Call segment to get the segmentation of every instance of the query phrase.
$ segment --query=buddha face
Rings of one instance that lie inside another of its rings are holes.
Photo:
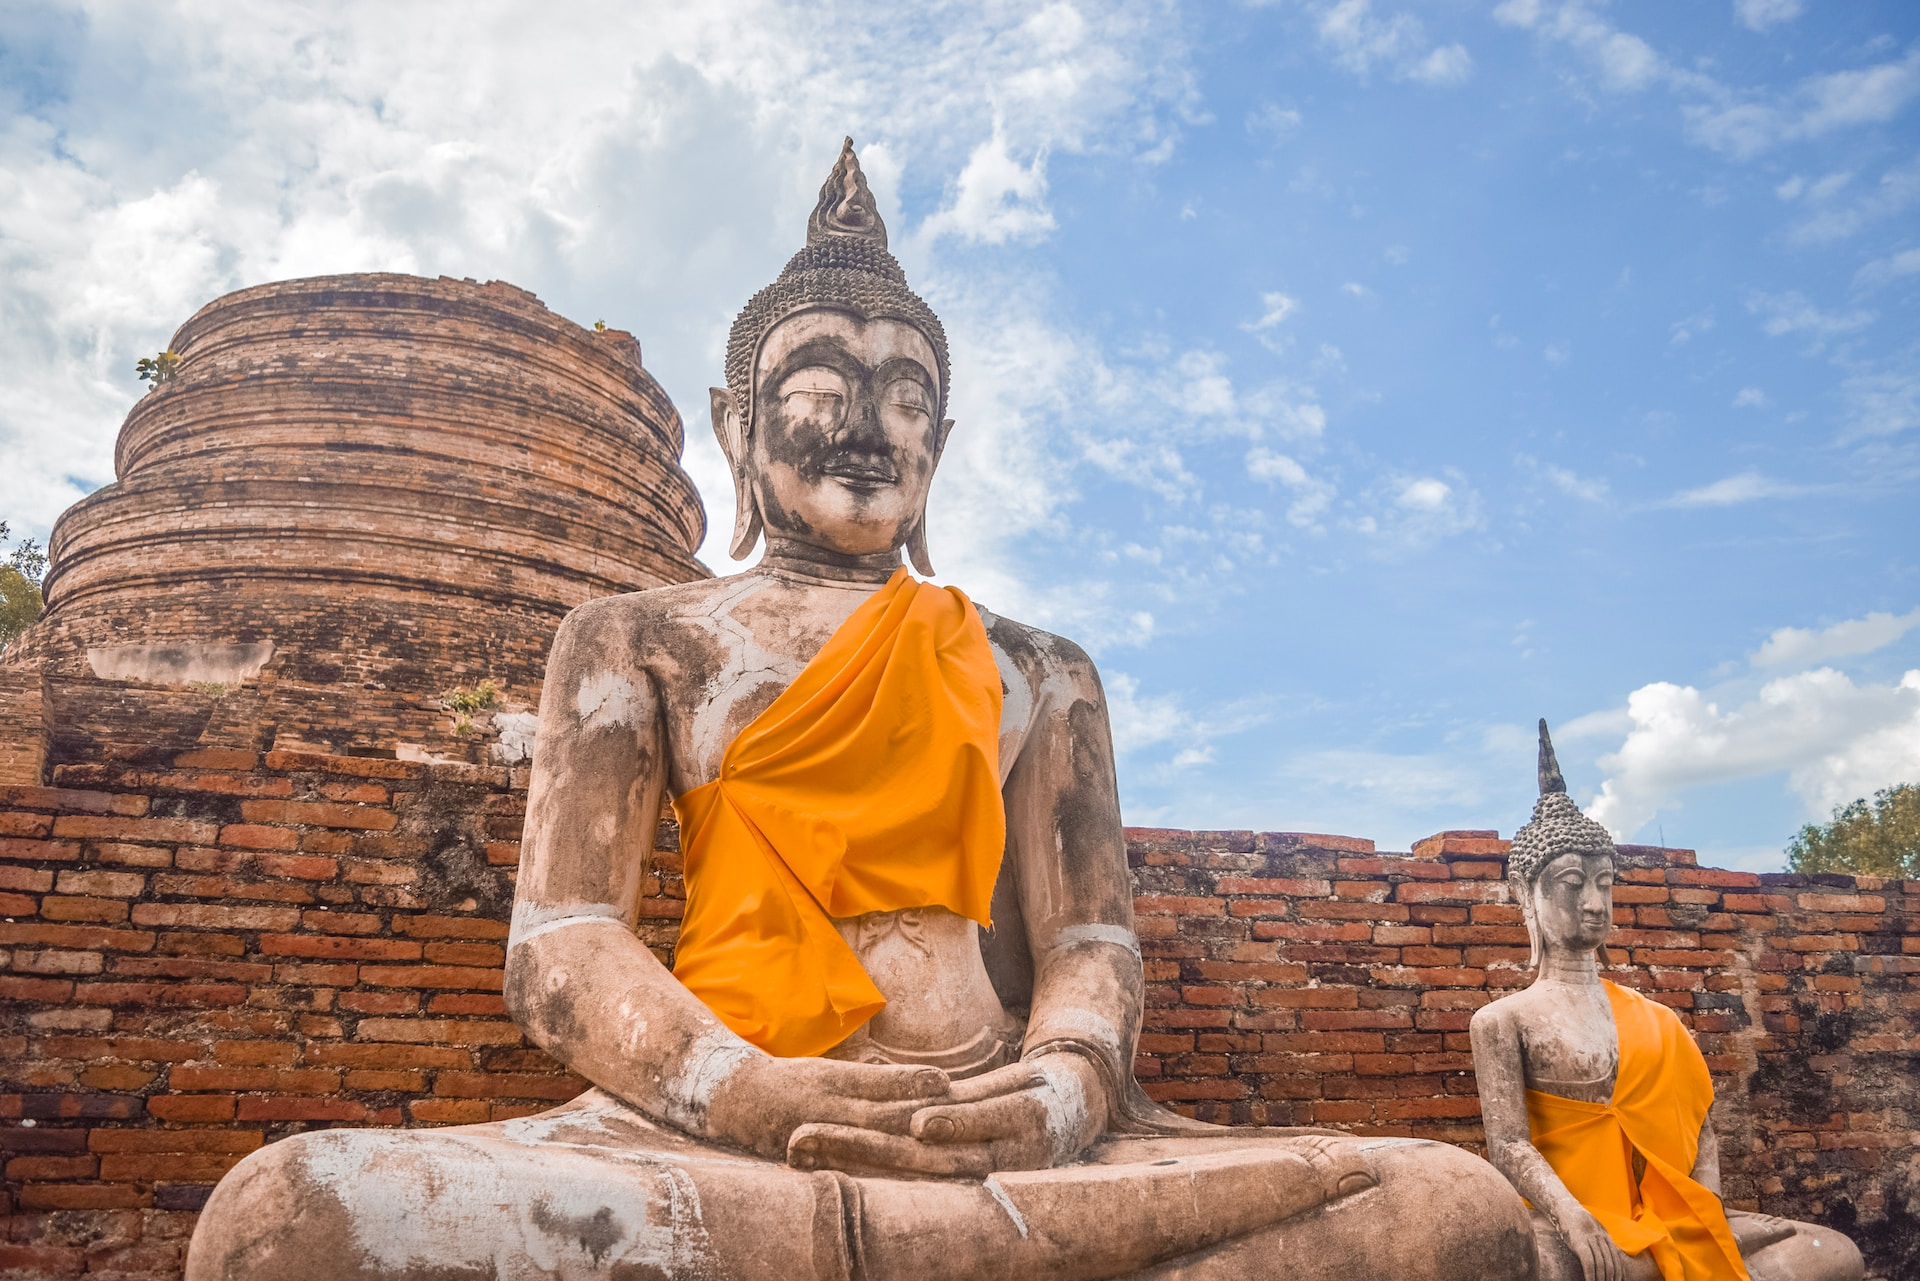
[[[1603,946],[1612,922],[1612,889],[1615,877],[1614,859],[1603,853],[1567,853],[1553,858],[1541,871],[1530,889],[1534,923],[1544,944],[1574,951],[1592,951]]]
[[[745,471],[767,532],[850,556],[884,553],[900,547],[921,520],[948,425],[938,420],[937,365],[931,343],[912,325],[886,318],[865,318],[840,310],[814,309],[783,319],[763,340],[754,374],[754,399]]]

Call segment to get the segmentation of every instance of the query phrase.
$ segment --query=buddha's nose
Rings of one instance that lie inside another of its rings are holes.
[[[853,391],[839,442],[840,446],[874,452],[884,452],[887,441],[881,426],[876,398],[868,389],[860,388]]]

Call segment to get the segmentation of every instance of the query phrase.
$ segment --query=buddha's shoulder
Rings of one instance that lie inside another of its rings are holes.
[[[712,616],[723,602],[742,593],[738,578],[707,578],[596,598],[578,605],[569,612],[563,626],[574,630],[611,628],[639,632],[689,625]]]
[[[1476,1035],[1516,1033],[1545,1014],[1552,1002],[1544,997],[1540,988],[1530,986],[1509,993],[1492,1001],[1476,1010],[1470,1020],[1470,1031]]]
[[[1079,673],[1094,674],[1094,664],[1085,650],[1072,640],[997,613],[976,601],[976,607],[991,643],[997,652],[1023,672],[1040,675]]]

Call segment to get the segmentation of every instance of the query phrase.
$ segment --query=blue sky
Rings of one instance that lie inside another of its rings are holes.
[[[732,312],[799,246],[806,212],[844,132],[854,134],[909,275],[953,335],[955,441],[934,492],[935,563],[989,606],[1081,639],[1099,658],[1114,705],[1126,814],[1136,824],[1340,831],[1399,846],[1442,827],[1515,827],[1531,806],[1533,717],[1556,723],[1573,790],[1624,837],[1696,846],[1722,865],[1774,867],[1792,830],[1841,801],[1920,776],[1920,328],[1920,8],[1861,0],[1162,3],[1078,3],[324,6],[10,5],[0,17],[0,433],[0,514],[41,537],[63,506],[111,477],[111,440],[137,389],[131,366],[209,298],[283,276],[375,268],[513,280],[567,316],[630,328],[690,424],[688,465],[716,513],[729,504],[702,410]],[[727,568],[719,529],[704,556]]]

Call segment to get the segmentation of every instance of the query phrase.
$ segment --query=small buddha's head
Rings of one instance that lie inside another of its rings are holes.
[[[733,472],[737,513],[730,552],[738,560],[751,552],[762,531],[848,556],[890,553],[904,545],[921,573],[933,573],[925,541],[925,510],[932,477],[947,436],[948,355],[944,330],[929,306],[908,288],[901,267],[888,250],[885,227],[848,138],[810,218],[806,247],[791,259],[777,280],[752,298],[733,323],[726,353],[727,386],[711,391],[713,427]]]
[[[1508,857],[1508,876],[1523,912],[1532,946],[1531,964],[1537,966],[1549,946],[1573,952],[1598,952],[1603,965],[1609,961],[1604,944],[1611,926],[1616,851],[1608,829],[1586,816],[1568,795],[1543,718],[1539,727],[1539,798],[1530,821],[1515,834]]]

